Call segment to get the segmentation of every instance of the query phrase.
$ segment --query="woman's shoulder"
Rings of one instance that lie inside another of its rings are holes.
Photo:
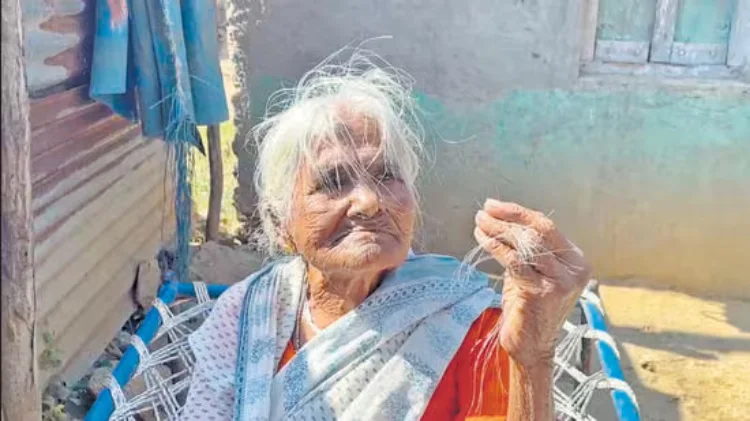
[[[253,278],[252,274],[245,279],[230,286],[219,296],[211,313],[230,313],[239,315],[242,301]]]

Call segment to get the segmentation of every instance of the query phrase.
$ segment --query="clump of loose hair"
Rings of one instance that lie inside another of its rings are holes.
[[[375,53],[366,50],[345,48],[335,53],[303,76],[294,88],[280,90],[270,97],[263,121],[253,128],[250,134],[258,150],[258,156],[254,179],[258,200],[258,210],[261,226],[256,239],[258,246],[272,255],[278,254],[285,235],[284,228],[290,214],[297,175],[304,162],[316,170],[315,152],[322,142],[327,145],[342,145],[353,142],[346,129],[347,116],[366,119],[377,125],[380,151],[387,165],[399,174],[416,200],[417,196],[415,184],[420,171],[420,158],[424,149],[424,132],[417,116],[417,106],[412,94],[413,79],[404,72],[393,67]],[[353,162],[350,167],[360,175],[366,175],[365,169]],[[335,62],[348,50],[352,52],[345,62]]]

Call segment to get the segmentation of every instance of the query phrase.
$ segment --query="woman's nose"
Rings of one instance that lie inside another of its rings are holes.
[[[372,217],[378,213],[380,204],[378,194],[374,187],[368,183],[358,183],[356,187],[352,190],[350,198],[350,208],[349,206],[348,216],[353,217],[369,218]]]

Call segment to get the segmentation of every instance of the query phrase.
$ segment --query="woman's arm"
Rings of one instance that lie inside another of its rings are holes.
[[[554,420],[554,405],[552,397],[552,362],[541,362],[527,368],[511,360],[510,367],[510,379],[509,402],[507,421]]]

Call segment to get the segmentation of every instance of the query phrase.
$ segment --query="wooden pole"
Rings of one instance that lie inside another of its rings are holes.
[[[210,181],[210,185],[209,206],[206,221],[206,241],[216,241],[219,237],[219,227],[220,223],[224,181],[223,178],[223,168],[221,146],[220,126],[217,124],[207,126],[208,136],[208,150]]]
[[[33,264],[33,244],[31,194],[29,102],[25,77],[23,41],[20,0],[2,0],[2,114],[0,127],[2,188],[1,242],[2,306],[2,392],[0,416],[3,420],[22,421],[37,421],[41,419],[40,393],[37,382],[36,345],[35,341],[36,311],[35,286]]]

